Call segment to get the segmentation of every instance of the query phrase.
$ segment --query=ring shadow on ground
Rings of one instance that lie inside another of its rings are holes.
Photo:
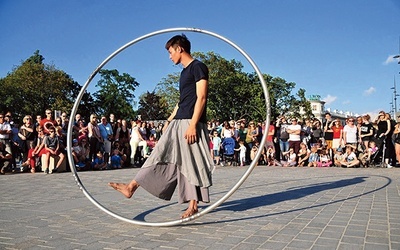
[[[368,177],[356,177],[354,178],[311,185],[298,188],[292,188],[281,192],[254,197],[237,200],[224,203],[213,211],[211,212],[216,212],[224,210],[233,211],[243,211],[259,207],[266,206],[289,200],[299,199],[319,192],[358,184],[364,182]],[[387,180],[387,183],[379,187],[364,193],[341,199],[315,205],[303,207],[285,211],[256,216],[244,217],[239,219],[223,220],[215,222],[209,222],[203,224],[223,223],[235,221],[246,220],[289,213],[307,209],[320,207],[340,202],[357,198],[380,190],[388,186],[393,181],[389,178],[384,176],[377,176]]]
[[[281,192],[242,199],[235,200],[223,203],[219,207],[209,213],[213,213],[224,210],[238,212],[256,208],[259,207],[272,205],[280,202],[298,199],[323,191],[359,184],[365,182],[368,177],[354,177],[354,178],[335,181],[327,182],[292,188]],[[388,186],[392,181],[391,179],[385,176],[376,176],[386,179],[387,183],[370,191],[341,199],[315,205],[298,208],[281,212],[266,214],[257,216],[245,217],[238,219],[224,220],[201,223],[204,224],[208,224],[223,223],[235,221],[246,220],[288,213],[313,208],[324,206],[360,197],[380,190]],[[162,206],[149,210],[134,217],[133,220],[145,220],[146,215],[160,209],[172,205],[171,204]],[[187,223],[186,225],[192,225],[195,223]]]

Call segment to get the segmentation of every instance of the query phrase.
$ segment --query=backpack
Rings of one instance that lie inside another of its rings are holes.
[[[286,129],[288,128],[286,126],[282,126],[280,130],[280,136],[279,138],[284,141],[285,141],[289,139],[289,135]]]

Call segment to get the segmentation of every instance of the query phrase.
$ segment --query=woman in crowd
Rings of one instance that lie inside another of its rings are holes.
[[[359,137],[364,149],[368,149],[368,145],[370,140],[372,140],[374,130],[372,125],[370,122],[370,116],[367,114],[360,117],[361,119],[361,121],[358,117],[357,122],[359,123],[360,121],[360,124],[356,124],[359,126]]]
[[[339,119],[335,119],[333,122],[332,126],[330,127],[329,131],[333,133],[332,147],[335,153],[342,143],[343,127],[340,120]]]
[[[100,132],[97,121],[97,116],[93,114],[90,117],[90,121],[88,124],[88,135],[89,139],[90,151],[89,157],[92,162],[95,158],[96,158],[100,143],[103,140],[100,134]]]
[[[380,111],[378,116],[376,120],[377,126],[377,131],[376,135],[378,139],[385,143],[385,153],[384,157],[386,166],[389,168],[393,167],[392,166],[389,162],[389,160],[393,158],[394,152],[394,146],[392,142],[392,137],[391,139],[392,131],[391,133],[392,128],[390,119],[390,115],[385,113],[384,111]],[[391,163],[394,164],[396,163]]]
[[[26,115],[23,119],[23,124],[20,128],[18,134],[18,136],[20,140],[20,144],[21,150],[23,154],[23,161],[27,161],[28,157],[29,159],[29,153],[28,155],[29,150],[34,148],[34,138],[35,140],[34,126],[32,122],[32,118],[30,115]]]

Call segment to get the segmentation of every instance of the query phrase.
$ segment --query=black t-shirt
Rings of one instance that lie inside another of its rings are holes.
[[[174,119],[191,119],[193,115],[194,111],[194,107],[197,99],[196,90],[196,83],[203,79],[208,81],[209,74],[207,66],[203,63],[195,59],[188,66],[182,70],[180,78],[180,82],[179,86],[180,94],[179,107]],[[205,107],[199,121],[206,123],[206,109]]]

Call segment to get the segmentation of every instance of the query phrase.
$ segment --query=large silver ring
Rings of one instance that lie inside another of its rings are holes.
[[[72,146],[72,130],[74,122],[74,119],[70,119],[68,127],[67,140],[67,153],[70,166],[77,184],[84,194],[93,204],[106,213],[122,221],[138,225],[159,227],[164,226],[173,226],[196,219],[208,213],[219,206],[231,196],[244,182],[257,164],[259,158],[262,152],[259,150],[247,170],[239,180],[224,196],[214,203],[190,217],[171,221],[161,222],[149,222],[130,219],[116,214],[105,207],[96,200],[92,196],[86,189],[80,179],[76,170],[71,150]],[[212,36],[221,40],[232,46],[244,56],[254,69],[258,76],[261,83],[265,99],[266,111],[266,127],[268,128],[270,121],[270,105],[268,89],[262,74],[255,63],[246,52],[233,42],[222,36],[209,31],[196,28],[169,28],[152,32],[137,38],[129,42],[118,49],[105,59],[92,73],[82,88],[74,104],[70,117],[75,117],[80,102],[86,90],[93,79],[100,70],[113,58],[124,50],[138,42],[157,35],[174,32],[196,32]],[[265,133],[260,143],[260,148],[264,147],[266,141],[267,133]]]

